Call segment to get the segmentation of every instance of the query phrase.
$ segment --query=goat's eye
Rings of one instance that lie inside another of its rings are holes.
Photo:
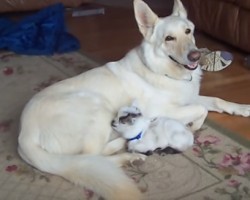
[[[189,28],[185,30],[185,34],[187,34],[191,33],[191,28],[190,30]]]
[[[128,122],[128,118],[130,118],[128,116],[124,116],[119,118],[119,123],[120,123],[124,124]]]
[[[171,36],[166,36],[165,41],[170,41],[175,40],[175,38]]]
[[[135,118],[137,115],[134,113],[130,113],[130,115],[129,113],[130,117]]]
[[[130,117],[135,118],[141,116],[141,113],[130,113],[129,115]]]

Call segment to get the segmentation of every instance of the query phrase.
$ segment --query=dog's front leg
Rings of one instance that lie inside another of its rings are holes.
[[[107,143],[107,144],[103,150],[102,153],[104,155],[111,155],[125,148],[126,143],[126,139],[121,137],[117,138]]]
[[[180,121],[186,125],[191,125],[190,128],[193,131],[199,130],[203,124],[206,118],[208,113],[207,109],[203,106],[199,105],[187,105],[189,106],[176,107],[172,110],[167,113],[168,117],[173,118]]]
[[[222,99],[216,97],[200,96],[199,95],[197,103],[203,106],[209,111],[213,111],[221,113],[224,112],[233,115],[238,115],[246,117],[249,117],[250,115],[250,105],[242,104],[235,103],[226,101]]]

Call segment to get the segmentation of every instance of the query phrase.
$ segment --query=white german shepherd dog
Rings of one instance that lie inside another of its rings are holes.
[[[19,154],[26,162],[42,171],[61,176],[70,181],[81,186],[86,186],[109,200],[136,200],[141,199],[141,194],[133,181],[123,173],[120,167],[127,159],[129,161],[144,157],[139,154],[132,154],[128,152],[120,154],[112,154],[124,146],[123,140],[117,139],[111,142],[112,129],[110,123],[120,107],[130,103],[133,99],[137,99],[141,109],[146,116],[165,116],[179,120],[185,124],[192,122],[192,130],[200,129],[209,111],[224,112],[249,117],[250,113],[250,105],[241,105],[225,101],[219,98],[199,96],[201,70],[198,64],[200,54],[196,47],[193,34],[194,26],[187,18],[187,14],[180,0],[175,0],[173,12],[169,17],[160,18],[141,0],[134,0],[135,17],[144,39],[140,46],[132,50],[122,59],[116,62],[112,62],[55,84],[45,89],[33,97],[26,106],[22,114],[18,150]]]

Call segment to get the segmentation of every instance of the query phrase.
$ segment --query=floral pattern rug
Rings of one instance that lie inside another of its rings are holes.
[[[37,92],[55,82],[80,73],[99,65],[85,56],[77,52],[49,57],[41,56],[27,56],[19,55],[9,52],[0,52],[0,113],[0,200],[101,200],[102,198],[98,196],[88,189],[75,186],[62,178],[41,172],[29,166],[20,159],[16,151],[18,131],[18,125],[21,112],[26,102]],[[250,199],[250,151],[248,142],[241,143],[240,140],[231,139],[228,132],[222,131],[210,123],[206,123],[201,130],[195,134],[195,145],[187,151],[181,154],[167,154],[163,153],[150,155],[143,164],[135,164],[124,167],[125,172],[137,183],[144,196],[144,200],[219,200],[245,200]]]

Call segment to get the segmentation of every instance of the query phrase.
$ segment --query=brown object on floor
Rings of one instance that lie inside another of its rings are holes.
[[[113,7],[103,6],[106,12],[105,15],[99,15],[87,17],[80,17],[74,18],[69,15],[66,17],[67,25],[72,33],[80,40],[82,48],[81,51],[93,58],[101,63],[118,60],[124,56],[127,51],[139,44],[142,38],[136,25],[134,17],[133,10],[120,7]],[[249,70],[245,67],[243,62],[245,55],[236,49],[233,49],[218,41],[210,38],[200,33],[196,33],[196,40],[199,47],[206,47],[211,50],[216,49],[228,51],[234,54],[234,60],[230,66],[223,70],[218,72],[205,72],[202,83],[201,92],[202,95],[215,96],[231,101],[241,103],[250,104],[250,75]],[[235,116],[231,116],[226,114],[210,113],[208,117],[221,126],[239,134],[250,140],[250,118],[246,118]],[[163,6],[161,9],[169,10]],[[156,9],[155,13],[159,13]],[[169,4],[164,5],[168,6]]]
[[[189,14],[189,18],[194,22],[197,28],[219,39],[232,45],[245,51],[250,52],[250,44],[249,40],[250,30],[250,0],[196,0],[182,0],[187,9]]]

